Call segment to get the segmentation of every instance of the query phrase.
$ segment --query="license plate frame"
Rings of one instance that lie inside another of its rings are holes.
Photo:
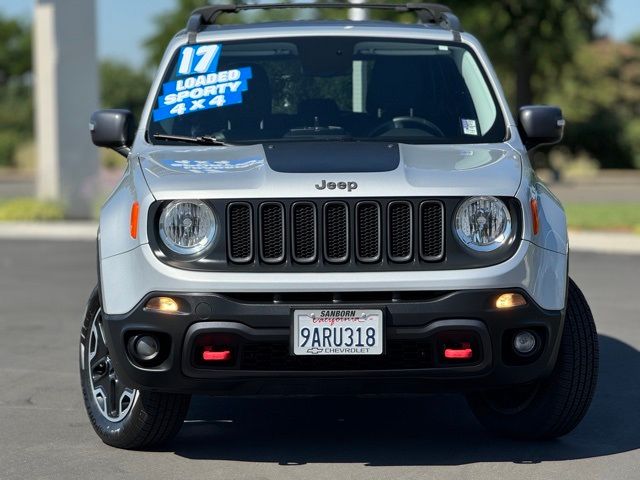
[[[374,308],[361,309],[357,308],[327,308],[295,309],[292,313],[292,325],[290,338],[291,354],[295,356],[379,356],[384,354],[386,337],[384,329],[384,313],[382,309]],[[374,331],[373,338],[374,344],[369,346],[370,331],[372,327]],[[303,328],[310,328],[308,336],[303,335]],[[306,336],[307,342],[303,343]],[[321,341],[319,346],[317,340]]]

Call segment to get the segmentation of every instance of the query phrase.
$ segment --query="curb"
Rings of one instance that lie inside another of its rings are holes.
[[[0,239],[31,240],[91,241],[95,241],[98,227],[97,222],[0,222]],[[640,235],[629,233],[607,232],[569,231],[570,251],[579,252],[586,252],[612,254],[640,255]]]
[[[55,222],[0,222],[0,239],[31,240],[52,240],[75,241],[95,241],[97,236],[98,224],[95,222],[64,222],[57,221]]]
[[[640,255],[640,236],[632,233],[606,232],[570,231],[569,236],[570,250],[576,252],[587,252],[613,254],[623,254]]]

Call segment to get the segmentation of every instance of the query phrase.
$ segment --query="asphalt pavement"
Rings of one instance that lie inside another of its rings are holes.
[[[82,405],[77,366],[79,330],[84,303],[96,281],[94,244],[90,242],[27,240],[0,240],[0,479],[144,478],[217,479],[459,479],[640,479],[640,317],[639,312],[640,256],[575,253],[570,261],[571,274],[585,292],[593,308],[599,330],[601,349],[600,380],[594,402],[584,421],[572,434],[552,442],[516,442],[492,437],[482,429],[469,412],[463,399],[453,395],[401,398],[230,399],[194,398],[188,419],[176,440],[158,452],[126,452],[103,445],[92,431]]]

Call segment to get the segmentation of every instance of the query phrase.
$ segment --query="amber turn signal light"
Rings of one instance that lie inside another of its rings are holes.
[[[136,239],[138,235],[138,229],[139,207],[139,203],[135,200],[132,205],[130,219],[130,234],[133,239]]]
[[[526,300],[521,294],[515,293],[504,293],[499,296],[496,301],[496,307],[499,309],[507,309],[516,307],[526,305]]]
[[[537,199],[530,199],[530,205],[532,216],[532,225],[533,235],[537,235],[539,231],[540,222],[539,217],[539,208]]]

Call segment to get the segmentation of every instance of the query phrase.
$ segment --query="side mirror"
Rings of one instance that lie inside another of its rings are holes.
[[[90,127],[91,137],[94,144],[99,147],[111,148],[126,157],[128,156],[135,137],[136,123],[133,114],[127,110],[110,109],[96,111],[92,116],[90,122]]]
[[[519,109],[518,124],[518,129],[525,147],[529,150],[542,145],[550,145],[560,142],[563,136],[565,121],[560,108],[553,106],[538,105],[540,106],[524,106]]]

